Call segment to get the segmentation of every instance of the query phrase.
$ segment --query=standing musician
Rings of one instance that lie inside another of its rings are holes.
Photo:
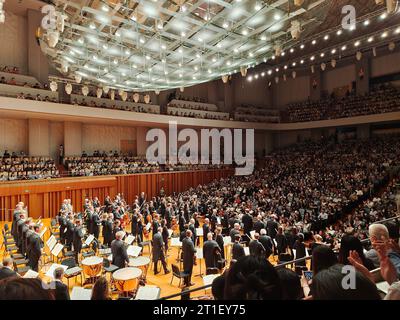
[[[97,241],[99,237],[101,221],[99,215],[100,208],[96,208],[92,214],[91,218],[92,232],[92,233]]]
[[[103,244],[110,248],[111,247],[111,243],[113,239],[113,216],[111,212],[110,214],[104,213],[102,216],[102,223],[103,227],[102,232],[103,240]]]
[[[35,225],[33,228],[34,234],[30,236],[30,240],[29,241],[30,247],[28,251],[29,253],[29,265],[33,271],[38,272],[38,266],[41,255],[42,252],[41,252],[43,245],[42,246],[42,241],[39,234],[39,225]]]
[[[60,237],[60,241],[63,245],[65,244],[66,236],[65,232],[67,228],[67,220],[65,212],[61,211],[60,210],[59,221],[60,229],[59,227]]]
[[[154,273],[155,275],[159,273],[158,268],[158,262],[159,260],[163,263],[162,264],[164,270],[164,273],[167,274],[170,272],[167,268],[164,251],[164,243],[163,238],[161,233],[163,228],[159,227],[155,232],[153,236],[153,255],[154,269]]]
[[[73,249],[75,254],[75,258],[77,265],[79,262],[79,255],[81,251],[82,247],[82,240],[84,236],[84,234],[82,228],[82,224],[80,219],[77,219],[75,223],[75,226],[73,232]]]
[[[188,277],[185,278],[185,285],[188,286],[195,285],[191,283],[191,278],[194,264],[195,260],[195,256],[196,250],[194,244],[192,240],[192,231],[187,229],[186,233],[186,237],[183,239],[182,244],[183,266],[184,272],[188,274]]]
[[[126,248],[122,240],[123,235],[123,231],[118,231],[115,236],[115,240],[112,241],[111,246],[112,260],[112,264],[120,268],[124,268],[126,264],[130,263],[129,262],[129,257],[128,257]]]
[[[73,241],[74,226],[73,222],[74,218],[74,214],[72,213],[70,213],[66,222],[66,226],[65,235],[66,246],[69,248],[71,248]]]

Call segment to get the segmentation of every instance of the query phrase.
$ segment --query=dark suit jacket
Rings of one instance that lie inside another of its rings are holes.
[[[240,231],[233,229],[229,232],[231,233],[229,234],[231,238],[231,239],[232,244],[235,240],[235,237],[238,233],[240,236]]]
[[[11,277],[16,277],[17,275],[17,273],[15,271],[5,267],[1,267],[3,268],[0,268],[0,280]]]
[[[161,233],[157,232],[158,233],[154,234],[153,241],[153,261],[156,262],[160,259],[163,253],[163,249],[164,243]]]
[[[264,223],[260,221],[256,221],[254,224],[254,230],[258,233],[260,233],[260,230],[264,228],[265,228],[265,227]]]
[[[74,229],[73,234],[73,243],[74,251],[76,252],[80,252],[82,248],[82,239],[84,235],[83,234],[82,228],[81,226],[77,227],[77,225]]]
[[[277,222],[274,220],[268,220],[267,223],[266,227],[267,229],[267,233],[270,237],[274,239],[275,238],[277,234],[277,230],[279,226]]]
[[[196,251],[193,242],[190,238],[185,237],[182,242],[182,247],[183,263],[183,267],[184,271],[192,271],[194,262],[194,255]]]
[[[273,245],[271,237],[264,235],[263,235],[259,237],[259,241],[263,246],[266,251],[265,253],[268,258],[269,256],[272,252]]]
[[[105,245],[106,244],[111,243],[111,242],[113,239],[113,226],[111,221],[103,221],[103,229],[102,231]]]
[[[251,215],[247,214],[245,214],[244,216],[243,214],[242,221],[243,225],[244,233],[249,234],[250,234],[250,231],[253,230],[253,219]]]
[[[59,281],[54,281],[55,285],[55,300],[70,300],[70,296],[69,293],[68,286],[63,283]]]
[[[30,238],[30,248],[29,250],[30,254],[29,258],[33,261],[37,261],[40,259],[41,253],[41,240],[38,234],[34,233]]]
[[[217,267],[217,265],[218,257],[216,253],[217,249],[220,253],[221,250],[218,244],[215,240],[208,240],[204,242],[203,247],[203,255],[205,262],[206,268],[213,268]]]
[[[238,243],[234,243],[232,249],[232,259],[237,260],[241,257],[244,256],[245,256],[245,252],[243,246]]]
[[[253,241],[250,241],[249,246],[250,255],[261,257],[264,255],[264,249],[262,245],[259,241],[255,240],[251,240]]]
[[[60,238],[63,239],[65,238],[65,232],[64,234],[66,227],[67,229],[67,221],[65,217],[61,216],[59,218],[60,229],[59,230],[60,234]]]
[[[210,226],[207,224],[203,224],[203,239],[207,239],[207,236],[210,231]]]
[[[124,268],[125,266],[125,262],[129,263],[129,258],[127,254],[127,251],[124,244],[122,240],[113,240],[111,244],[112,260],[112,264],[120,268]]]

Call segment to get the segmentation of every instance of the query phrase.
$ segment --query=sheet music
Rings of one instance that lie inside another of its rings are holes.
[[[196,228],[196,235],[199,236],[203,236],[204,234],[203,233],[203,229],[201,228]]]
[[[224,245],[225,246],[232,244],[231,239],[231,237],[229,236],[225,236],[227,237],[223,237]]]
[[[390,286],[388,282],[384,281],[377,283],[376,285],[379,291],[380,291],[386,294],[388,293],[388,290]]]
[[[196,248],[196,254],[195,254],[197,259],[203,259],[203,249],[201,248]]]
[[[47,247],[51,250],[50,251],[52,250],[57,242],[57,241],[54,235],[51,235],[51,236],[46,242]]]
[[[73,287],[70,298],[72,300],[91,300],[92,290],[93,289],[87,289],[80,287],[74,286],[76,287]]]
[[[54,278],[54,271],[55,269],[60,267],[64,269],[65,272],[68,268],[68,266],[61,265],[59,264],[53,263],[48,270],[45,275],[46,276],[52,279]]]
[[[173,230],[172,229],[168,229],[169,237],[170,239],[172,235],[173,234]]]
[[[180,247],[182,246],[182,242],[180,241],[178,237],[174,238],[171,238],[171,247]]]
[[[39,275],[39,273],[34,271],[30,269],[24,274],[23,278],[27,278],[34,279],[38,277]]]
[[[44,227],[42,231],[41,231],[39,235],[41,239],[42,237],[43,239],[43,236],[47,230],[47,227]]]
[[[254,236],[256,232],[257,231],[254,230],[250,231],[250,235],[253,240],[254,238]]]
[[[85,243],[87,246],[90,246],[91,243],[94,239],[94,235],[91,234],[86,238]]]
[[[217,224],[219,224],[220,226],[221,222],[221,218],[219,217],[217,217]]]
[[[142,247],[131,245],[129,247],[128,245],[127,252],[128,256],[134,257],[138,257],[141,252],[142,248]]]
[[[204,286],[211,285],[214,279],[220,276],[219,274],[211,274],[213,275],[209,275],[203,276],[203,282]]]
[[[155,300],[159,299],[161,290],[159,287],[147,285],[145,286],[140,286],[138,290],[136,295],[135,300]]]
[[[249,256],[250,254],[250,252],[249,247],[244,247],[244,251],[246,256]]]
[[[107,248],[103,249],[99,249],[99,255],[107,255],[111,254],[111,248]]]
[[[275,247],[279,246],[277,244],[277,242],[274,238],[273,240]]]
[[[61,243],[57,243],[52,250],[51,253],[53,255],[56,257],[58,257],[58,256],[63,248],[64,247]]]
[[[130,236],[126,237],[125,242],[124,240],[125,244],[130,245],[132,244],[135,238],[133,235],[128,235]]]
[[[149,231],[151,227],[151,223],[149,222],[146,226],[146,230]]]

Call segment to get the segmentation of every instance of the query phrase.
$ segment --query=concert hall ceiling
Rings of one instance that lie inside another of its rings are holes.
[[[300,54],[300,45],[305,49],[301,54],[325,44],[314,39],[339,27],[343,16],[340,8],[349,3],[355,6],[358,19],[367,15],[381,13],[387,9],[383,6],[375,4],[375,0],[338,1],[326,0],[277,0],[273,1],[235,0],[177,0],[173,1],[153,0],[71,0],[49,0],[56,7],[57,21],[55,29],[42,26],[41,43],[42,49],[65,77],[100,86],[108,86],[123,90],[136,91],[160,91],[173,88],[185,87],[200,83],[222,78],[225,83],[231,74],[240,73],[245,77],[248,69],[263,63],[273,65],[286,54],[286,58]],[[314,45],[303,46],[309,39]],[[354,34],[367,31],[356,29]]]

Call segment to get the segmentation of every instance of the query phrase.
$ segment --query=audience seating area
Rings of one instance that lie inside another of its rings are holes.
[[[229,113],[223,112],[219,112],[217,106],[213,104],[202,103],[193,101],[179,100],[174,99],[168,104],[167,113],[169,115],[177,116],[182,117],[187,117],[203,119],[222,120],[229,120],[230,118]]]
[[[54,160],[48,157],[37,157],[19,156],[14,153],[11,156],[6,150],[4,156],[0,160],[0,181],[27,180],[42,179],[55,178],[60,177],[60,173],[55,164]]]
[[[144,113],[160,114],[160,106],[158,105],[130,102],[132,101],[113,100],[106,98],[100,98],[89,96],[84,96],[75,94],[71,94],[71,103],[75,105],[113,109],[129,111]]]
[[[280,123],[280,114],[279,110],[261,108],[253,106],[243,105],[235,109],[234,118],[236,121],[255,122]]]
[[[317,101],[308,101],[300,103],[290,104],[287,109],[288,117],[284,122],[300,122],[324,120],[352,117],[400,111],[400,90],[389,86],[382,86],[377,89],[372,91],[368,94],[359,96],[355,95],[348,95],[342,98],[338,98],[330,97],[329,99]]]

